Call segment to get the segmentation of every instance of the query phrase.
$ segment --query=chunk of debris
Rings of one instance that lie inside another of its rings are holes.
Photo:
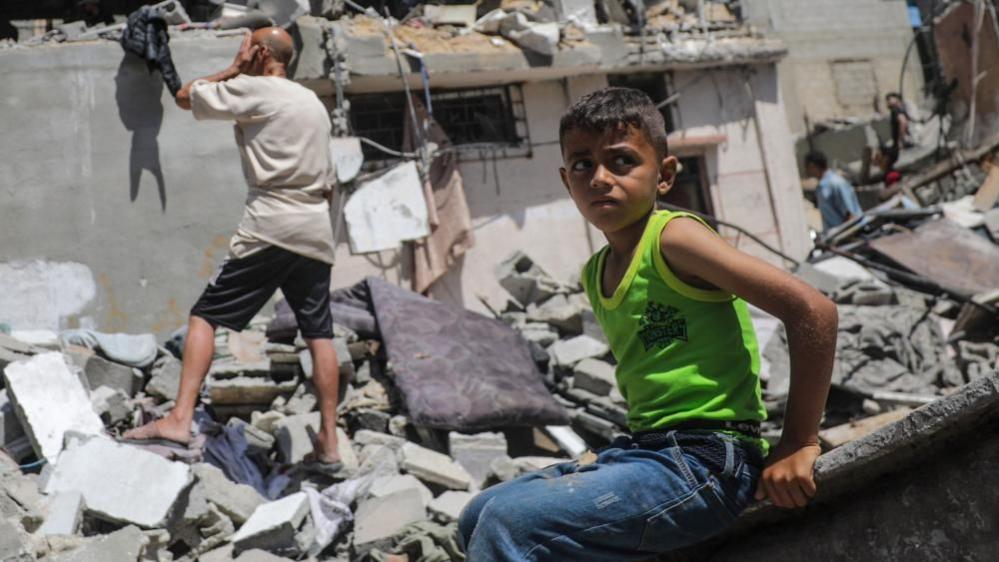
[[[148,540],[137,526],[130,525],[111,533],[90,539],[82,546],[49,558],[54,562],[94,562],[99,560],[132,561],[138,560],[141,555]]]
[[[258,548],[270,550],[289,548],[294,545],[296,532],[309,511],[308,498],[304,492],[298,492],[278,500],[260,505],[231,539],[236,551]]]
[[[448,456],[407,441],[399,450],[400,467],[407,472],[427,482],[440,485],[453,490],[467,490],[472,482],[472,477],[463,467]]]
[[[468,472],[476,489],[481,489],[489,475],[491,463],[497,458],[507,455],[507,441],[503,433],[489,432],[467,435],[455,432],[450,432],[449,437],[450,453],[452,458]]]
[[[608,396],[612,389],[616,387],[615,367],[603,361],[587,358],[578,363],[573,370],[573,387],[589,391],[599,396]]]
[[[108,520],[133,524],[146,528],[162,527],[180,492],[190,484],[190,473],[187,465],[169,461],[160,456],[135,447],[120,444],[103,437],[92,437],[69,448],[60,455],[54,469],[45,486],[45,492],[49,494],[77,491],[83,495],[87,512]]]
[[[87,393],[79,379],[71,372],[62,354],[57,352],[49,352],[36,355],[29,360],[10,364],[4,369],[4,378],[9,397],[14,404],[18,418],[38,456],[54,462],[63,448],[64,433],[71,431],[87,435],[101,435],[104,431],[103,423],[94,411]]]
[[[191,467],[192,472],[204,486],[206,499],[217,506],[220,511],[232,519],[235,524],[242,525],[260,505],[266,501],[255,489],[250,486],[233,482],[227,478],[223,472],[214,466],[204,463],[198,463]]]
[[[360,550],[367,550],[390,538],[407,525],[424,520],[427,516],[419,490],[413,489],[405,489],[382,497],[369,499],[360,503],[355,514],[354,537],[354,548]]]
[[[79,491],[69,491],[55,494],[49,499],[45,521],[37,532],[43,535],[73,535],[79,530],[84,508],[83,497]]]
[[[368,493],[372,498],[382,498],[403,491],[411,489],[415,490],[419,493],[422,504],[424,508],[428,507],[434,496],[430,489],[414,476],[409,474],[403,474],[399,475],[378,477],[372,483]]]
[[[581,335],[567,340],[561,340],[552,345],[549,350],[556,365],[568,369],[572,368],[585,359],[601,357],[607,354],[610,350],[607,344],[586,335]]]
[[[457,520],[464,508],[474,496],[470,493],[461,491],[446,491],[432,501],[429,506],[430,511],[441,523],[446,523]]]

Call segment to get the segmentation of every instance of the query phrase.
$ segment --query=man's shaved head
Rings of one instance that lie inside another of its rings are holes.
[[[268,48],[274,60],[285,65],[290,63],[294,55],[294,50],[293,41],[290,35],[281,27],[264,27],[253,32],[251,42],[255,45]]]

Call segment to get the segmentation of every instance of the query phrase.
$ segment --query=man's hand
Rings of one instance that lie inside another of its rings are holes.
[[[796,446],[788,446],[781,441],[768,458],[766,466],[758,483],[755,496],[757,500],[770,499],[773,504],[783,508],[804,507],[817,490],[813,475],[814,464],[821,452],[820,446],[815,442]]]
[[[251,33],[247,32],[244,36],[242,43],[231,67],[241,73],[245,73],[250,70],[255,55],[259,49],[259,45],[252,44],[251,37]]]

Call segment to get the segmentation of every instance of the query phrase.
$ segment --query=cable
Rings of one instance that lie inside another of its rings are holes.
[[[733,229],[746,236],[774,254],[791,263],[796,267],[800,265],[800,262],[768,244],[755,235],[740,226],[719,219],[712,215],[661,202],[660,206],[673,211],[681,211],[690,213],[699,217],[709,222],[714,222],[720,225]]]

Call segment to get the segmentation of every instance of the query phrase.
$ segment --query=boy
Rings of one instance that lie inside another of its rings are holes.
[[[605,234],[609,245],[592,257],[583,270],[584,286],[617,359],[617,383],[629,406],[631,436],[619,439],[597,453],[595,460],[563,463],[485,490],[470,502],[459,520],[459,531],[470,562],[529,561],[608,561],[641,559],[699,542],[724,530],[755,497],[787,508],[804,506],[816,490],[811,471],[819,454],[817,431],[828,391],[836,338],[837,312],[832,302],[796,278],[732,248],[692,214],[655,212],[656,197],[667,192],[674,182],[678,161],[667,153],[664,120],[644,93],[627,88],[607,88],[580,98],[561,118],[560,135],[563,157],[562,180],[584,218]],[[783,434],[763,467],[767,444],[759,436],[759,422],[765,418],[758,376],[758,350],[746,305],[742,298],[779,317],[786,326],[791,354],[791,383]]]

